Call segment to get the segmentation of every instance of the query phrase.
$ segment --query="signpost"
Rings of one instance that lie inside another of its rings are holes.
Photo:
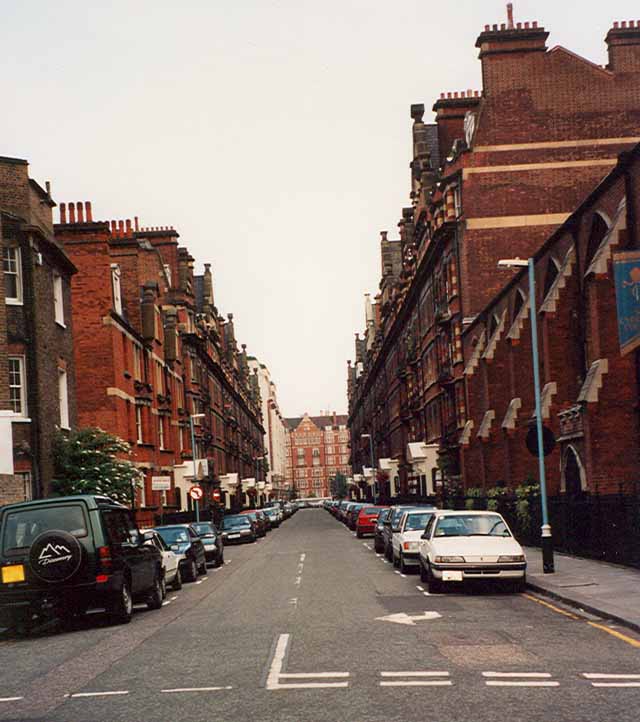
[[[152,491],[158,491],[162,492],[160,498],[160,505],[161,525],[164,521],[164,492],[171,489],[171,476],[152,476],[151,480],[152,482]]]
[[[212,497],[214,502],[219,503],[221,500],[221,493],[219,489],[214,489],[212,493]]]
[[[202,498],[204,493],[201,487],[196,485],[190,487],[188,492],[190,497],[194,500],[195,504],[196,518],[196,522],[199,522],[199,502]]]

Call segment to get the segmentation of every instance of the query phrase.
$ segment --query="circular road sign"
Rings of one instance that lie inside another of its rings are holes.
[[[191,498],[197,501],[203,498],[203,491],[201,487],[195,485],[190,488],[188,492]]]
[[[543,438],[543,455],[546,456],[550,454],[555,447],[556,441],[553,431],[546,426],[542,426]],[[527,448],[533,456],[538,456],[538,448],[537,429],[535,424],[530,426],[526,438],[526,444]]]
[[[221,493],[219,489],[214,489],[212,493],[212,497],[215,502],[219,502],[221,499]]]

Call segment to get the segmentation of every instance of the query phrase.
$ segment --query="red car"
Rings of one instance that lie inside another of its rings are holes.
[[[375,529],[375,525],[379,514],[382,510],[389,507],[381,506],[364,506],[359,513],[356,522],[356,534],[358,538],[362,538],[366,534],[373,534]]]

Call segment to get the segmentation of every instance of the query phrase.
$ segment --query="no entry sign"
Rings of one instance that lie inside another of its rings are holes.
[[[195,486],[190,487],[189,492],[188,492],[191,498],[197,501],[203,498],[203,491],[201,487],[197,486],[193,485]]]
[[[214,489],[212,493],[212,497],[215,502],[219,502],[221,499],[221,493],[219,489]]]

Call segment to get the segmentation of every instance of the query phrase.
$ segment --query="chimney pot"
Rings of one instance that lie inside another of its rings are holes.
[[[452,98],[452,93],[450,92],[447,93],[447,98],[450,99]]]
[[[139,220],[137,216],[135,216],[134,219],[134,226],[136,231],[140,230],[139,229]]]
[[[532,28],[537,29],[538,27],[538,23],[537,21],[533,21],[532,24]]]
[[[118,223],[118,227],[119,235],[124,235],[124,222],[123,220],[119,220]]]
[[[486,24],[484,27],[484,31],[487,32],[491,31],[490,30],[490,25]]]
[[[92,205],[90,201],[85,201],[85,217],[87,222],[93,222],[92,211]]]
[[[502,31],[506,30],[506,25],[505,23],[501,23],[500,26],[500,30]]]
[[[51,185],[49,180],[45,181],[45,188],[48,195],[50,196],[51,192]]]
[[[618,29],[619,27],[619,23],[618,21],[614,21],[613,23],[613,27],[614,29]]]
[[[443,92],[440,93],[440,98],[443,99],[445,99],[445,93]]]
[[[513,5],[511,2],[507,4],[507,8],[508,28],[510,29],[514,29]]]
[[[518,30],[522,29],[522,23],[520,22],[519,21],[516,25],[516,26]]]
[[[525,23],[524,21],[524,27],[525,29],[529,29],[530,27],[530,22],[526,21]]]
[[[84,221],[84,211],[82,202],[77,202],[76,204],[77,216],[78,223],[83,223]]]
[[[626,21],[622,21],[621,24],[621,28],[626,29],[627,25],[627,23]]]
[[[132,224],[130,219],[127,219],[126,222],[126,231],[128,235],[131,234],[132,230]]]
[[[495,32],[499,31],[498,30],[498,26],[497,24],[493,24],[492,26],[492,30]]]
[[[60,209],[60,223],[62,224],[66,224],[67,220],[66,215],[66,203],[61,203],[59,207]]]
[[[111,220],[110,224],[111,226],[111,232],[114,234],[116,234],[117,230],[117,224],[115,220]]]
[[[75,203],[71,202],[70,204],[69,202],[69,222],[73,224],[74,223],[76,222],[75,209]]]

